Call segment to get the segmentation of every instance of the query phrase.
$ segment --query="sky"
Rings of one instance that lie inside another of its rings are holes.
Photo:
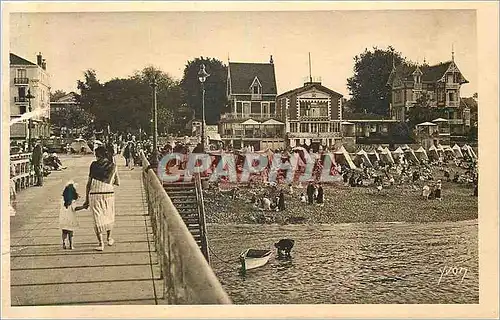
[[[470,96],[477,91],[477,49],[476,14],[474,10],[382,10],[374,11],[214,12],[155,12],[11,13],[10,18],[10,51],[36,63],[36,53],[41,52],[47,63],[47,69],[51,76],[51,90],[76,91],[77,79],[83,79],[83,72],[90,68],[96,70],[98,79],[103,82],[118,77],[126,77],[148,65],[156,66],[175,78],[180,79],[187,61],[201,56],[218,58],[227,64],[228,58],[233,62],[268,62],[271,54],[275,65],[278,93],[302,86],[305,78],[309,76],[308,53],[312,55],[312,77],[321,77],[323,85],[348,97],[347,79],[353,75],[354,57],[362,52],[375,46],[385,48],[390,45],[409,59],[421,63],[425,59],[429,65],[450,60],[453,45],[457,65],[469,83],[462,86],[462,96]]]

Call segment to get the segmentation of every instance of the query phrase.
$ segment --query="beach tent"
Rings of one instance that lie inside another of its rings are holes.
[[[472,147],[470,146],[469,145],[467,151],[469,155],[472,159],[477,159],[477,156],[474,151]]]
[[[405,154],[406,158],[414,162],[419,163],[419,160],[414,151],[410,148],[406,149],[408,150],[405,150]]]
[[[91,153],[93,152],[90,148],[88,144],[85,140],[78,138],[73,141],[70,146],[71,148],[74,152],[78,152]]]
[[[341,146],[338,150],[334,152],[335,155],[342,156],[345,161],[350,168],[351,169],[356,169],[356,167],[349,154],[344,147],[345,146]]]
[[[464,151],[467,151],[469,146],[466,144],[465,143],[462,147],[463,152]]]
[[[373,162],[374,161],[380,161],[380,157],[376,150],[374,150],[368,153],[369,158],[371,158]]]
[[[376,149],[376,151],[381,152],[383,152],[385,150],[384,147],[380,146]]]
[[[439,154],[437,148],[433,145],[429,148],[428,153],[429,158],[431,158],[437,160],[439,158]]]
[[[413,152],[415,153],[415,154],[419,160],[429,160],[429,159],[425,150],[423,147],[421,147]]]
[[[373,167],[372,166],[372,164],[366,151],[362,149],[356,153],[356,157],[362,161],[365,166]]]
[[[406,144],[404,144],[401,148],[403,151],[410,150],[410,147]]]
[[[398,158],[404,156],[404,152],[405,153],[401,147],[398,147],[397,149],[392,152],[395,158]]]
[[[436,147],[436,151],[437,151],[439,155],[444,155],[445,153],[444,147],[442,145],[438,145],[437,149]]]
[[[456,144],[455,144],[452,149],[456,157],[461,158],[463,158],[463,154],[461,148]]]
[[[389,149],[387,147],[380,153],[380,157],[383,162],[393,164],[395,163],[391,153]]]

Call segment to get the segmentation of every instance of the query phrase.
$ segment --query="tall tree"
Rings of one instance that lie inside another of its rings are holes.
[[[198,78],[198,74],[201,64],[204,64],[206,72],[211,75],[205,80],[205,118],[207,124],[216,124],[220,119],[221,112],[227,103],[226,89],[227,77],[227,67],[220,60],[213,58],[205,58],[201,57],[187,62],[184,71],[184,75],[181,81],[181,86],[185,94],[185,100],[188,106],[195,111],[195,115],[198,119],[202,119],[202,97],[201,84]]]
[[[61,90],[57,90],[54,92],[50,92],[50,101],[56,101],[61,98],[67,95],[67,93],[65,91]]]
[[[375,47],[371,50],[366,49],[363,53],[354,57],[354,75],[347,79],[347,86],[353,99],[351,99],[355,112],[362,113],[371,113],[385,116],[389,116],[390,88],[386,85],[394,65],[404,64],[408,64],[405,58],[391,46],[384,50]]]

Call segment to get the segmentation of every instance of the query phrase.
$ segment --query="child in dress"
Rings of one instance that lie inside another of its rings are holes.
[[[76,212],[86,208],[83,206],[76,206],[74,202],[78,199],[79,196],[76,190],[73,182],[69,182],[66,186],[62,194],[63,200],[60,212],[59,219],[60,226],[62,233],[63,249],[69,248],[70,250],[74,249],[73,242],[73,232],[76,227],[78,227],[78,222],[76,218]],[[69,240],[69,246],[66,246],[66,239],[68,236]]]

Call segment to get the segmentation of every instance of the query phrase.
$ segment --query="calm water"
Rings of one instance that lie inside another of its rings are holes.
[[[212,251],[211,262],[216,274],[235,304],[318,304],[367,303],[478,303],[479,297],[478,272],[478,253],[477,220],[471,221],[436,223],[385,223],[318,225],[208,225],[209,245]],[[239,274],[237,255],[247,247],[260,249],[273,248],[273,243],[286,236],[295,240],[291,261],[277,260],[275,254],[266,266],[246,272],[246,278]]]

